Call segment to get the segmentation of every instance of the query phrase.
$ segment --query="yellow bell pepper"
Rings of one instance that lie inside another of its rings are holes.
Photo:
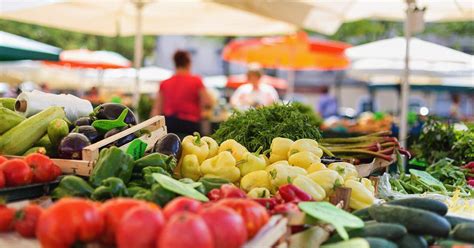
[[[308,174],[318,171],[322,170],[326,170],[327,168],[323,163],[319,162],[311,164],[307,169],[306,167],[306,171],[308,172]]]
[[[182,163],[180,168],[181,170],[181,176],[186,178],[190,178],[195,181],[199,180],[201,176],[200,167],[199,163],[198,158],[195,154],[188,154],[182,159]]]
[[[202,163],[200,167],[203,177],[210,177],[227,179],[232,182],[237,182],[240,178],[240,170],[236,166],[236,160],[229,151],[223,151],[216,156],[212,158],[206,160]]]
[[[200,164],[208,157],[209,153],[209,147],[207,143],[202,141],[200,136],[199,133],[195,133],[194,136],[189,135],[184,138],[182,142],[182,153],[181,158],[183,158],[187,155],[192,154],[196,155]]]
[[[209,149],[209,153],[207,157],[207,158],[211,158],[217,155],[218,154],[219,146],[217,142],[212,138],[207,136],[205,136],[200,139],[203,141],[208,144]]]
[[[253,199],[262,198],[271,198],[271,194],[270,191],[266,188],[254,188],[248,192],[247,195],[248,197]]]
[[[300,139],[298,140],[297,140],[291,145],[288,153],[288,157],[292,156],[291,155],[296,153],[305,151],[310,152],[314,154],[320,158],[323,154],[323,151],[320,149],[317,141],[312,139]]]
[[[241,178],[240,184],[240,188],[242,189],[246,192],[248,192],[254,188],[265,188],[269,189],[271,188],[270,175],[267,171],[263,170],[257,170],[259,171],[254,171],[249,173]]]
[[[243,146],[239,143],[233,139],[230,139],[223,142],[222,143],[219,148],[218,152],[220,153],[224,151],[229,151],[235,159],[237,161],[239,161],[243,159],[243,155],[249,151]]]
[[[345,162],[336,162],[328,165],[328,169],[333,170],[339,173],[344,179],[345,180],[351,179],[355,179],[359,177],[359,175],[355,166],[349,163]]]
[[[291,183],[296,176],[301,175],[306,175],[307,173],[303,168],[297,167],[289,165],[287,161],[279,161],[275,163],[274,163],[266,168],[265,170],[270,174],[270,178],[272,189],[272,191],[276,191],[280,186],[286,184]]]
[[[273,139],[270,148],[271,149],[269,161],[270,164],[283,160],[288,160],[288,152],[293,142],[291,139],[277,137]]]
[[[372,181],[366,178],[361,178],[361,182],[367,189],[373,193],[375,193],[375,188],[373,184],[372,185]]]
[[[243,156],[243,159],[237,162],[237,166],[239,167],[241,174],[241,176],[244,176],[251,172],[259,170],[264,170],[266,166],[266,161],[264,155],[259,155],[260,151],[264,148],[260,147],[255,153],[246,152]]]
[[[300,167],[304,169],[307,169],[311,164],[316,163],[321,163],[320,158],[313,153],[308,151],[302,151],[293,154],[289,157],[288,161],[291,165]]]
[[[370,206],[374,204],[375,200],[375,198],[372,192],[365,187],[362,183],[355,180],[350,179],[345,182],[344,186],[352,189],[351,194],[349,205],[351,208],[357,210],[365,208]]]
[[[314,200],[319,201],[323,200],[326,196],[326,193],[324,189],[319,185],[312,180],[307,176],[303,175],[298,175],[293,181],[292,183],[296,186],[300,188],[307,193],[312,196]]]
[[[308,175],[308,177],[318,184],[325,190],[327,195],[331,195],[333,191],[336,187],[340,186],[344,183],[344,179],[335,171],[331,170],[321,170],[312,173]]]

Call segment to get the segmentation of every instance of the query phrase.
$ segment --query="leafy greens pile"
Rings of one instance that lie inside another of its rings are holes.
[[[318,128],[322,121],[314,112],[311,108],[303,104],[294,102],[287,104],[276,104],[266,107],[251,109],[244,112],[236,112],[226,121],[222,123],[213,135],[213,138],[220,143],[228,139],[234,139],[245,147],[250,151],[256,151],[261,145],[265,151],[269,148],[273,138],[280,137],[288,138],[294,140],[305,138],[318,140],[322,137]]]

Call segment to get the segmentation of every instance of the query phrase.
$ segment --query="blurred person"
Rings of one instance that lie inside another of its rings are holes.
[[[91,87],[89,91],[87,91],[83,98],[89,101],[95,106],[99,105],[101,103],[100,99],[100,95],[99,91],[97,87],[93,86],[94,87]]]
[[[337,109],[338,109],[336,97],[333,96],[329,94],[329,89],[328,87],[324,87],[322,91],[322,95],[319,99],[318,106],[318,111],[323,118],[327,118],[333,116],[337,116]]]
[[[462,116],[461,115],[461,99],[459,94],[451,94],[451,99],[452,103],[449,111],[450,113],[450,118],[457,120],[460,120]]]
[[[181,136],[192,134],[194,132],[199,132],[202,118],[202,112],[211,105],[211,99],[200,77],[196,75],[191,74],[191,57],[188,51],[177,50],[173,57],[176,70],[174,75],[170,78],[163,81],[160,85],[156,100],[152,111],[152,115],[164,115],[166,119],[166,124],[169,132],[177,134]]]
[[[261,78],[263,74],[261,67],[257,64],[252,64],[248,66],[247,78],[247,82],[249,83],[239,86],[233,94],[230,100],[231,105],[235,108],[241,110],[245,110],[254,107],[267,106],[272,104],[278,101],[279,97],[277,92],[274,87],[268,84],[261,83]]]

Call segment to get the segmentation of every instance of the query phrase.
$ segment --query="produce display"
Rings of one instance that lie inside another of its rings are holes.
[[[387,131],[391,130],[393,122],[393,116],[380,112],[373,113],[369,112],[364,112],[359,115],[356,119],[338,119],[340,120],[329,119],[325,120],[321,127],[322,131],[332,131],[337,132],[369,134],[374,132]]]

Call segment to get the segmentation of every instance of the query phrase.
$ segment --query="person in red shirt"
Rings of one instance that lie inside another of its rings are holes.
[[[181,136],[190,134],[200,131],[201,111],[211,105],[211,100],[206,90],[200,77],[195,75],[191,74],[191,61],[190,54],[185,51],[177,50],[173,57],[176,69],[175,74],[170,78],[163,81],[160,85],[155,104],[151,115],[164,115],[166,119],[166,125],[169,133],[175,133]]]

